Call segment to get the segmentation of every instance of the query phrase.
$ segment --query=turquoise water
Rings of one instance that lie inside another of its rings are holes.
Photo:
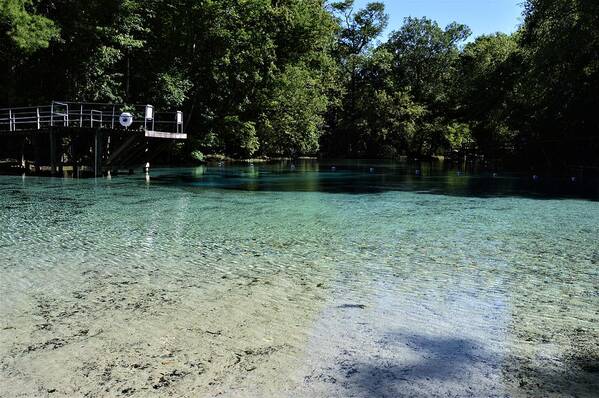
[[[477,174],[436,167],[393,164],[303,162],[294,166],[284,162],[273,165],[207,166],[190,169],[153,170],[148,179],[142,174],[92,180],[0,176],[0,396],[107,396],[356,396],[593,396],[599,389],[599,192],[596,184],[590,181]]]

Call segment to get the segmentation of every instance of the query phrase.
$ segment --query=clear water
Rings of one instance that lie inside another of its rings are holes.
[[[285,162],[273,165],[207,166],[190,169],[153,170],[149,181],[141,174],[94,180],[0,177],[0,396],[336,396],[340,397],[395,396],[597,396],[599,389],[599,193],[597,182],[506,176],[477,175],[440,168],[401,164],[337,163],[304,162],[293,167]]]

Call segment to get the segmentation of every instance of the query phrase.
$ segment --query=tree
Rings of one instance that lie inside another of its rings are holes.
[[[358,142],[360,134],[357,124],[359,110],[357,105],[359,73],[362,65],[368,58],[375,41],[387,26],[388,16],[384,10],[384,4],[379,2],[370,3],[362,10],[354,11],[354,0],[345,0],[331,4],[331,9],[336,17],[338,25],[337,42],[333,52],[336,60],[340,66],[337,78],[338,90],[334,95],[338,96],[338,101],[334,101],[335,106],[331,109],[328,116],[329,134],[325,138],[325,146],[330,153],[339,154],[356,154],[360,149]]]
[[[2,101],[6,104],[16,104],[20,102],[17,87],[17,75],[27,62],[36,52],[47,48],[53,40],[57,39],[59,35],[59,29],[54,22],[37,13],[34,2],[30,0],[4,0],[0,5],[0,57],[3,61],[0,66],[0,87]]]
[[[532,104],[528,121],[525,126],[524,137],[528,145],[529,158],[542,158],[547,165],[560,166],[582,163],[598,163],[596,154],[599,149],[599,119],[595,116],[599,105],[599,12],[599,2],[584,0],[528,0],[525,6],[525,20],[521,42],[527,66],[523,84],[528,102]]]
[[[411,143],[406,150],[411,157],[433,156],[439,149],[451,150],[451,142],[463,142],[455,139],[459,103],[456,94],[456,88],[461,44],[470,34],[470,30],[464,25],[453,23],[442,29],[437,23],[426,18],[406,18],[403,25],[399,30],[392,33],[390,39],[384,46],[393,56],[393,72],[396,85],[405,89],[412,95],[415,102],[426,109]],[[463,128],[465,135],[469,129]]]
[[[599,120],[595,114],[599,106],[599,2],[587,0],[526,0],[524,25],[515,35],[498,34],[482,36],[464,45],[471,32],[466,26],[454,22],[444,28],[428,18],[409,18],[382,43],[377,42],[389,22],[382,2],[373,2],[357,10],[353,0],[243,0],[4,0],[0,5],[0,94],[5,105],[41,103],[56,99],[155,104],[160,107],[184,109],[190,138],[185,145],[186,154],[217,152],[237,157],[310,155],[388,157],[407,155],[416,159],[472,147],[488,157],[519,156],[524,162],[550,165],[597,164]]]
[[[393,32],[385,47],[394,54],[394,67],[397,78],[405,87],[409,86],[417,101],[443,106],[449,102],[456,74],[461,43],[469,37],[471,31],[464,25],[453,23],[443,29],[435,22],[426,18],[405,18],[403,26],[397,31]]]
[[[515,110],[521,105],[515,89],[522,72],[522,63],[517,34],[509,35],[499,33],[492,35],[485,35],[466,45],[462,54],[460,62],[461,74],[458,95],[461,100],[463,117],[471,126],[473,135],[482,153],[493,156],[497,156],[507,149],[513,149],[517,138],[519,119],[515,118]]]
[[[32,53],[40,49],[47,48],[50,42],[58,37],[59,31],[56,25],[50,20],[41,15],[35,13],[35,6],[32,0],[4,0],[0,7],[0,26],[4,35],[7,35],[0,40],[6,40],[8,37],[16,47],[21,51],[27,54]]]

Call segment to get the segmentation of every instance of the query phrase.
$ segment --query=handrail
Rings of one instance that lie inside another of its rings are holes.
[[[16,107],[12,107],[0,108],[0,113],[1,111],[18,110],[24,109],[41,108],[49,108],[52,106],[50,105],[40,105],[38,106],[34,106]]]
[[[167,112],[158,111],[151,105],[134,105],[103,103],[63,101],[53,101],[48,105],[42,105],[36,106],[0,108],[0,133],[47,129],[51,127],[72,128],[98,128],[112,130],[140,130],[153,132],[157,129],[165,133],[183,133],[183,113],[179,111]],[[134,123],[131,127],[124,127],[120,125],[119,120],[121,113],[126,111],[133,113]]]

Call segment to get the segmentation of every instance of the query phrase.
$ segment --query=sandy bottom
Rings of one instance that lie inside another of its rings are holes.
[[[15,303],[11,313],[3,317],[0,332],[0,397],[59,396],[101,397],[106,396],[271,397],[398,397],[427,396],[450,397],[565,396],[591,397],[598,395],[597,362],[570,364],[552,353],[552,344],[547,344],[542,353],[532,353],[523,346],[510,343],[505,337],[511,326],[495,315],[473,317],[469,307],[484,308],[488,303],[461,295],[452,304],[437,302],[425,292],[395,293],[385,289],[386,281],[373,282],[377,295],[351,295],[346,288],[338,291],[323,279],[276,275],[266,278],[225,274],[209,276],[221,281],[216,288],[205,289],[205,277],[185,275],[172,279],[165,288],[151,284],[152,277],[160,270],[148,267],[137,271],[148,276],[134,280],[128,274],[104,273],[90,269],[82,272],[75,291],[57,290],[33,295],[30,301]],[[598,358],[597,337],[579,331],[585,338],[576,342],[576,352],[588,354],[585,358]]]
[[[374,194],[206,189],[204,184],[248,183],[250,188],[282,179],[315,189],[334,178],[352,188],[357,177],[371,185],[370,174],[313,173],[281,175],[244,168],[228,176],[220,168],[196,174],[177,174],[165,182],[149,182],[135,176],[96,181],[0,177],[0,397],[590,397],[599,397],[599,209],[597,202],[510,197],[475,197],[392,191]],[[455,177],[455,184],[478,183]]]
[[[20,303],[20,311],[2,319],[0,347],[1,359],[0,396],[221,396],[279,395],[298,386],[288,383],[293,376],[303,354],[300,349],[308,338],[305,325],[310,324],[314,313],[301,307],[307,295],[316,303],[324,290],[314,281],[290,280],[275,276],[267,280],[245,277],[220,276],[220,286],[209,290],[196,286],[191,278],[172,280],[168,287],[160,287],[144,282],[137,282],[118,274],[106,274],[90,270],[83,273],[79,289],[35,296],[30,303]],[[274,289],[277,302],[272,303]],[[204,278],[197,277],[199,285]]]

